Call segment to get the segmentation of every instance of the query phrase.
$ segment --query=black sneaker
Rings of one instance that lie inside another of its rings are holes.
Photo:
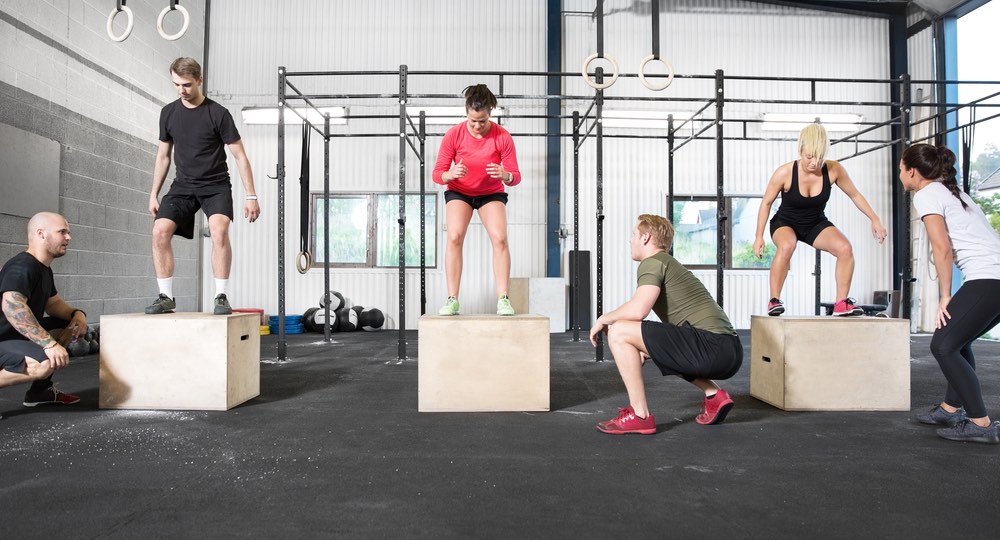
[[[166,295],[161,293],[157,297],[152,304],[145,309],[145,314],[160,314],[173,312],[176,307],[175,299],[167,297]]]
[[[65,405],[71,405],[80,401],[79,396],[59,391],[54,384],[53,386],[41,391],[35,392],[30,391],[26,392],[23,403],[24,407],[34,407],[38,405],[48,404]]]
[[[232,309],[225,294],[220,294],[215,297],[214,304],[214,315],[227,315],[232,314]]]
[[[998,430],[997,423],[993,423],[988,427],[980,427],[967,418],[952,427],[937,430],[937,434],[942,438],[955,441],[968,442],[974,442],[990,444],[1000,444],[1000,436],[998,436]]]
[[[956,412],[951,413],[936,405],[927,412],[915,416],[915,419],[922,424],[952,427],[959,423],[967,418],[964,408],[959,408]]]

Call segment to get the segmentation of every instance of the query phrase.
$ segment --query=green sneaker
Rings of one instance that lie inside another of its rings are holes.
[[[497,305],[497,315],[506,316],[511,316],[515,315],[515,312],[509,301],[508,297],[505,295],[498,300]]]
[[[456,298],[452,296],[449,296],[444,305],[439,309],[439,315],[444,316],[454,316],[460,314],[460,305]]]

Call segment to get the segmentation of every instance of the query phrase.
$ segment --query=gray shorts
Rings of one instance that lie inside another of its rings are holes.
[[[28,357],[40,362],[46,360],[47,356],[42,347],[28,340],[12,340],[8,341],[0,342],[0,369],[13,373],[17,373],[21,374],[25,373],[25,358]]]
[[[42,347],[26,339],[14,339],[0,342],[0,369],[10,372],[23,374],[25,370],[25,358],[28,357],[40,362],[47,360],[48,358]],[[53,317],[44,317],[38,322],[42,327],[49,331],[62,329],[67,327],[69,321],[64,320]]]

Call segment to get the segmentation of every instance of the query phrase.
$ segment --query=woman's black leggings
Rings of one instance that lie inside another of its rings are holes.
[[[969,281],[963,284],[952,298],[947,307],[951,317],[946,326],[935,331],[930,348],[948,382],[944,402],[953,407],[964,407],[969,418],[978,418],[988,416],[983,400],[980,383],[975,371],[975,361],[971,345],[978,338],[1000,322],[1000,280],[984,279]]]

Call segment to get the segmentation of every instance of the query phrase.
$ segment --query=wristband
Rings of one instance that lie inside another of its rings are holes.
[[[259,198],[255,195],[250,195],[246,196],[246,198],[247,201],[257,201],[258,199]]]
[[[78,312],[83,313],[86,319],[87,315],[85,311],[78,309],[74,309],[71,314],[70,319],[72,319],[75,315]]]

